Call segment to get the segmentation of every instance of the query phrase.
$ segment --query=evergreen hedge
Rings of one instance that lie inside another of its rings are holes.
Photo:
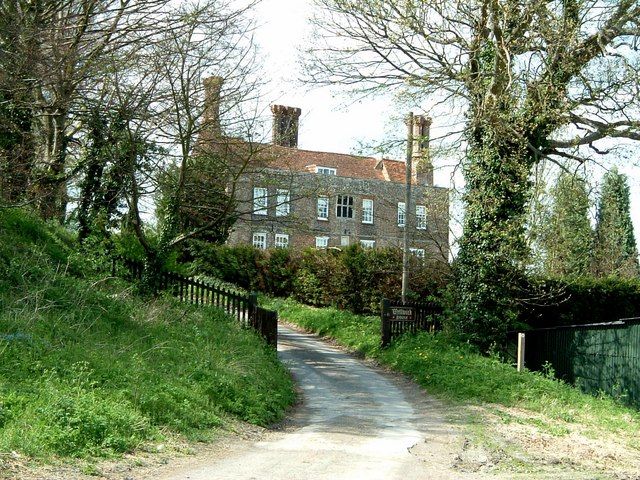
[[[527,300],[522,302],[520,321],[532,328],[544,328],[565,325],[573,325],[610,322],[620,319],[640,316],[640,280],[612,278],[602,279],[584,278],[573,281],[569,281],[558,279],[530,279],[527,288],[529,294]]]
[[[381,297],[398,300],[401,294],[402,250],[392,248],[368,249],[355,245],[342,249],[292,251],[288,249],[258,250],[250,246],[218,246],[202,243],[192,250],[196,270],[200,273],[217,277],[225,281],[234,283],[248,290],[255,290],[279,297],[291,296],[304,303],[316,306],[337,306],[357,313],[378,312]],[[439,295],[440,290],[449,282],[449,266],[441,262],[430,262],[412,257],[410,280],[410,299],[418,300]]]

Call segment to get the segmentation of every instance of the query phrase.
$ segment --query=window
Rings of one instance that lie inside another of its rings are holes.
[[[290,197],[289,190],[282,189],[278,189],[276,193],[276,216],[287,216],[290,212]]]
[[[341,195],[337,197],[336,212],[336,217],[347,218],[353,218],[353,197]]]
[[[417,257],[423,259],[425,258],[425,251],[424,249],[414,248],[410,248],[410,252]]]
[[[363,248],[374,248],[375,246],[375,240],[360,240],[360,243]]]
[[[264,250],[267,246],[266,237],[266,233],[254,233],[253,236],[253,246],[258,249]]]
[[[316,242],[316,248],[326,248],[328,247],[329,237],[317,237],[315,238]]]
[[[334,168],[318,166],[316,168],[316,173],[326,175],[337,175],[337,170]]]
[[[289,246],[289,235],[287,234],[276,234],[275,237],[275,247],[278,248],[288,248]]]
[[[426,230],[427,226],[427,222],[426,207],[423,205],[417,205],[416,208],[416,228],[420,230]]]
[[[318,197],[317,202],[317,216],[318,220],[328,220],[329,214],[329,197]]]
[[[404,227],[406,223],[406,212],[405,203],[403,202],[399,202],[398,205],[398,211],[397,216],[398,226],[400,227]]]
[[[362,204],[362,223],[369,224],[373,224],[373,200],[369,199],[363,199]]]
[[[253,213],[257,215],[267,215],[267,208],[268,204],[267,197],[268,193],[266,188],[255,187],[253,191]]]

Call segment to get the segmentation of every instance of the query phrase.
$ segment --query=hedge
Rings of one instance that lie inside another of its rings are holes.
[[[317,306],[327,306],[332,305],[358,313],[378,311],[381,298],[399,299],[401,294],[402,250],[392,248],[364,249],[357,244],[341,250],[334,249],[326,250],[309,249],[301,251],[282,249],[262,251],[249,246],[218,246],[202,243],[192,251],[196,272],[217,277],[225,281],[234,283],[246,289],[255,290],[282,297],[291,296],[304,303]],[[415,300],[436,296],[449,280],[450,275],[449,266],[442,262],[428,262],[412,257],[410,280],[410,298]]]
[[[532,328],[543,328],[564,325],[573,325],[610,322],[620,319],[640,316],[640,280],[626,280],[614,278],[604,279],[592,279],[587,278],[569,282],[559,279],[530,279],[527,288],[528,293],[527,300],[522,302],[520,321]]]

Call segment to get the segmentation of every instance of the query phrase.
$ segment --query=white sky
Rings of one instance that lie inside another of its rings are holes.
[[[264,56],[265,75],[271,82],[271,92],[267,96],[263,108],[268,112],[269,105],[274,103],[302,108],[299,135],[299,147],[304,149],[345,153],[359,153],[360,144],[380,143],[388,139],[390,131],[394,136],[401,137],[405,129],[399,119],[403,114],[392,97],[361,100],[355,103],[335,89],[317,88],[311,90],[299,81],[303,74],[297,60],[308,44],[311,28],[308,20],[314,7],[311,0],[263,0],[256,14],[259,26],[255,36]],[[636,241],[640,240],[640,168],[631,166],[631,162],[640,163],[640,157],[618,161],[619,170],[628,175],[631,193],[632,217],[636,234]],[[435,158],[435,183],[439,186],[451,187],[452,168],[446,160]],[[595,180],[600,178],[605,169],[595,166],[591,170]],[[434,118],[433,129],[438,128],[439,118]],[[456,234],[460,234],[460,227],[452,225]],[[456,178],[456,186],[460,188],[459,172]]]

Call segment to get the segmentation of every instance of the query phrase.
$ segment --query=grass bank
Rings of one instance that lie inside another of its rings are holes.
[[[212,431],[234,417],[262,426],[279,420],[294,399],[294,390],[289,375],[257,335],[241,328],[228,317],[215,309],[186,306],[170,298],[146,300],[137,296],[130,285],[122,281],[86,274],[86,261],[73,251],[73,242],[64,232],[48,226],[20,211],[0,209],[0,452],[15,451],[35,458],[108,456],[132,450],[146,441],[161,441],[168,436],[180,434],[196,439],[208,437]]]
[[[550,421],[557,420],[605,430],[611,433],[623,432],[635,435],[640,427],[640,412],[625,406],[607,396],[595,397],[581,393],[578,389],[538,373],[530,372],[519,373],[514,368],[495,359],[480,355],[467,345],[461,345],[441,334],[425,333],[400,339],[384,350],[380,348],[380,325],[378,317],[364,316],[330,308],[319,309],[302,305],[292,300],[279,300],[269,300],[269,308],[277,309],[281,318],[320,335],[330,337],[348,348],[361,353],[411,377],[429,393],[447,400],[466,404],[485,405],[501,405],[544,414]],[[562,429],[554,431],[550,422],[550,433],[563,434]],[[636,442],[635,448],[640,448],[640,442]]]

